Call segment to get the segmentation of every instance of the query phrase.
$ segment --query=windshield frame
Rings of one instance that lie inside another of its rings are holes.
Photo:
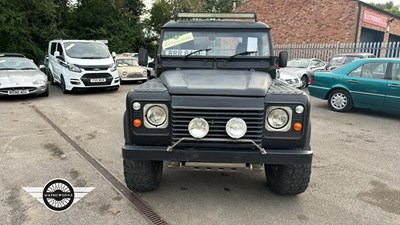
[[[64,52],[68,57],[78,59],[90,59],[94,58],[95,59],[105,59],[110,58],[111,55],[109,50],[108,46],[101,42],[95,41],[66,41],[62,43],[64,50]],[[68,54],[69,50],[71,50],[67,48],[72,44],[95,44],[101,46],[102,46],[105,48],[107,55],[101,55],[83,56],[79,56]]]
[[[244,55],[239,57],[235,57],[235,59],[245,58],[248,59],[270,59],[273,57],[272,40],[271,33],[269,29],[240,28],[236,29],[221,28],[215,29],[217,28],[210,28],[206,29],[194,28],[189,29],[187,28],[163,28],[161,32],[159,45],[157,53],[160,58],[183,59],[187,60],[193,58],[203,59],[201,58],[208,59],[229,59],[235,54],[223,56],[207,55],[192,55],[187,58],[183,57],[186,55],[169,55],[161,54],[163,49],[162,45],[164,40],[165,34],[167,32],[212,32],[216,33],[219,32],[246,33],[252,32],[255,33],[264,33],[267,35],[269,48],[268,49],[268,56],[258,56]]]

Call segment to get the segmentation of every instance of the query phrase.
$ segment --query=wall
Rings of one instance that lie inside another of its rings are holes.
[[[310,43],[325,43],[346,42],[354,42],[356,34],[356,30],[358,10],[358,4],[356,0],[338,0],[334,1],[330,0],[249,0],[235,11],[242,12],[256,12],[259,21],[267,23],[272,29],[273,43],[278,44],[291,43],[289,44]]]

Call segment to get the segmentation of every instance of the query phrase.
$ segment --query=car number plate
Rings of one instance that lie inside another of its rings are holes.
[[[16,95],[27,94],[30,92],[27,90],[9,90],[8,93],[10,95]]]
[[[106,82],[106,78],[93,78],[95,79],[91,79],[89,80],[93,83]]]

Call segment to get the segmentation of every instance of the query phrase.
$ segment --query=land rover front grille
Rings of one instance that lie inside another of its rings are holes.
[[[254,148],[253,144],[236,142],[227,135],[225,127],[227,122],[233,117],[241,118],[247,123],[247,133],[240,139],[252,139],[257,145],[261,145],[264,122],[264,110],[231,110],[209,109],[172,109],[172,142],[174,143],[185,137],[191,137],[188,131],[188,124],[192,119],[197,117],[205,119],[209,125],[209,132],[206,137],[208,141],[189,141],[181,142],[180,146],[212,147],[225,148]],[[227,139],[221,143],[220,139]],[[212,141],[212,139],[218,139],[218,141]]]
[[[91,86],[106,85],[110,85],[113,79],[113,77],[108,73],[87,73],[89,74],[84,74],[81,78],[81,79],[85,86]],[[104,78],[105,80],[105,82],[91,82],[91,79],[97,79],[100,78]]]

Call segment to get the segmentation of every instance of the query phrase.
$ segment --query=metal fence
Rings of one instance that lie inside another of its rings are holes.
[[[278,55],[280,51],[287,51],[289,54],[289,58],[318,58],[324,61],[329,61],[331,56],[337,53],[364,52],[371,53],[378,57],[389,57],[400,58],[400,42],[375,42],[353,43],[337,43],[321,44],[280,44],[274,45],[274,55]]]

